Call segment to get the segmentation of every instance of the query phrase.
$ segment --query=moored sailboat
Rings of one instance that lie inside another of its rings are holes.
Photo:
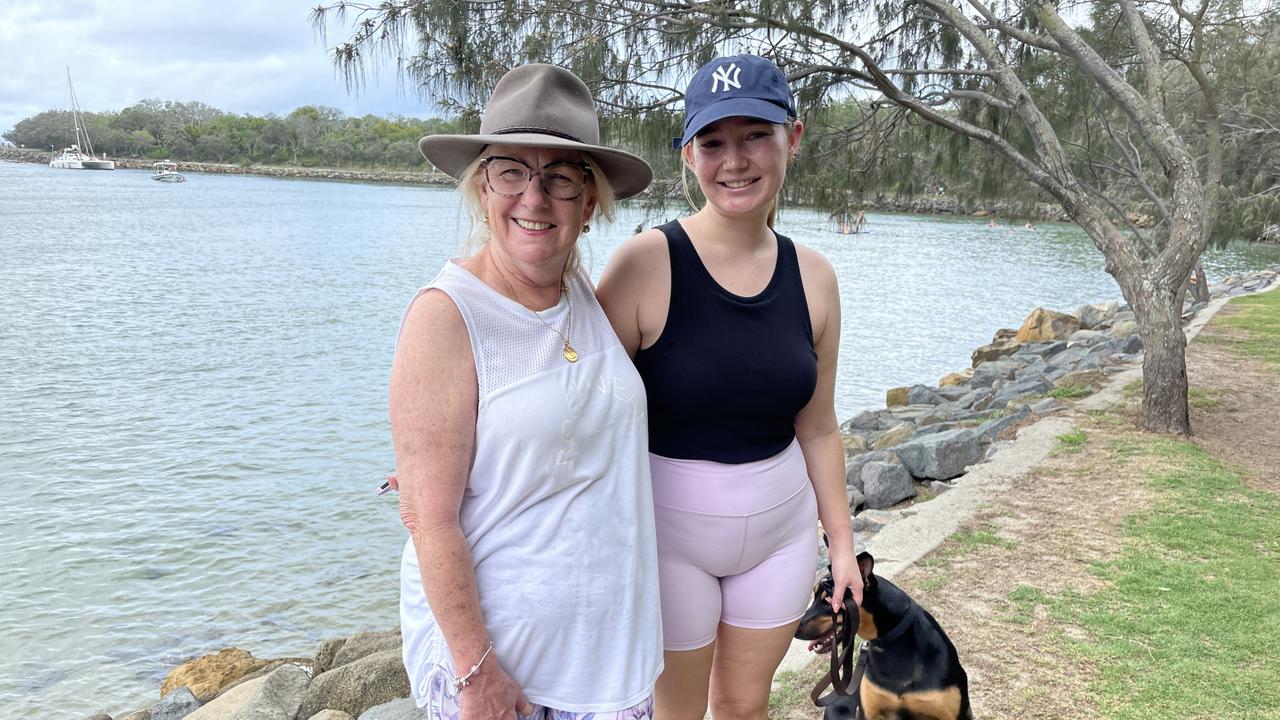
[[[80,169],[115,170],[115,162],[104,158],[98,158],[94,152],[87,130],[83,122],[77,98],[68,68],[67,73],[68,84],[70,93],[75,136],[75,141],[50,161],[49,167],[60,169]]]

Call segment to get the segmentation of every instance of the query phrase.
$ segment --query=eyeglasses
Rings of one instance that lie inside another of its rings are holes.
[[[551,198],[566,201],[575,199],[582,195],[587,181],[591,176],[590,168],[586,163],[566,161],[550,163],[536,172],[531,166],[517,159],[503,156],[491,156],[482,160],[481,164],[484,168],[486,180],[491,190],[499,195],[516,196],[523,194],[534,176],[540,176],[544,192]]]

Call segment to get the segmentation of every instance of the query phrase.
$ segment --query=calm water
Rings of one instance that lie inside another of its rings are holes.
[[[186,657],[238,644],[261,657],[311,655],[321,639],[397,625],[396,577],[402,536],[394,500],[371,492],[393,463],[385,414],[385,388],[399,314],[412,293],[456,250],[458,212],[453,193],[436,189],[193,175],[185,186],[154,183],[143,171],[74,172],[0,163],[0,587],[0,717],[79,718],[96,711],[119,713],[155,701],[162,674]],[[841,278],[844,319],[838,402],[841,418],[881,402],[885,388],[935,378],[968,365],[968,353],[1000,327],[1015,326],[1037,304],[1063,309],[1120,295],[1091,244],[1072,226],[990,230],[976,221],[871,214],[868,235],[856,240],[833,233],[817,213],[790,209],[781,217],[781,231],[828,254]],[[638,210],[624,210],[617,226],[593,230],[587,259],[597,277],[609,252],[645,218]],[[1209,276],[1280,261],[1280,248],[1236,248],[1208,258]]]

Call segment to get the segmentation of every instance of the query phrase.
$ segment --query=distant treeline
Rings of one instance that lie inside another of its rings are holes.
[[[238,164],[296,165],[309,167],[422,168],[425,162],[417,151],[417,139],[428,133],[462,132],[463,121],[372,116],[346,117],[341,111],[328,107],[303,106],[283,117],[272,115],[261,117],[228,113],[198,102],[143,101],[118,112],[82,113],[94,150],[100,155]],[[18,145],[31,148],[60,149],[74,142],[74,126],[71,111],[46,111],[18,122],[4,137]]]
[[[980,145],[953,133],[897,114],[869,115],[868,104],[851,99],[822,105],[805,114],[806,138],[783,191],[786,204],[825,208],[837,216],[858,207],[924,212],[970,212],[978,208],[1030,217],[1057,216],[1056,203]],[[365,116],[348,118],[338,109],[306,105],[282,117],[231,114],[198,102],[146,100],[120,111],[82,114],[96,153],[110,156],[241,165],[270,165],[357,170],[425,170],[428,166],[417,150],[417,141],[426,134],[475,132],[480,119],[467,113],[449,119]],[[1265,104],[1256,113],[1233,109],[1223,112],[1227,129],[1222,207],[1214,234],[1216,243],[1235,238],[1251,240],[1272,232],[1280,221],[1279,132],[1271,118],[1276,108]],[[656,181],[651,193],[658,196],[682,197],[680,155],[671,148],[671,138],[681,133],[681,113],[658,109],[641,116],[613,117],[604,126],[605,142],[637,153],[653,164]],[[58,150],[75,140],[71,112],[53,110],[20,121],[4,137],[21,147]],[[1280,80],[1264,73],[1266,89],[1225,87],[1223,105],[1256,108],[1245,101],[1254,96],[1277,98]],[[1144,198],[1127,188],[1101,185],[1140,217],[1152,214]],[[994,128],[1001,127],[1003,110],[970,120]],[[1072,101],[1058,112],[1063,115],[1087,103]],[[1270,48],[1271,59],[1280,67],[1280,52]],[[1066,123],[1059,134],[1075,132]]]

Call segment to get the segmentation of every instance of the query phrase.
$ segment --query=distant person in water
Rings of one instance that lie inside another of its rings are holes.
[[[865,220],[864,212],[860,209],[856,213],[853,224],[853,231],[856,235],[863,231]]]

